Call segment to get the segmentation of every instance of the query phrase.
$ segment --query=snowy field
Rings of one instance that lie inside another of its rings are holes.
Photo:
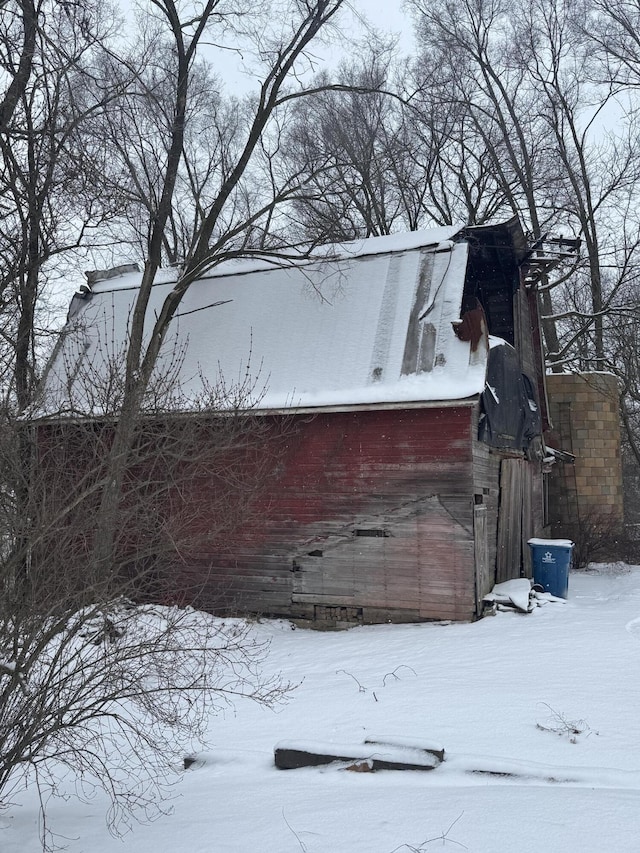
[[[111,837],[105,826],[105,802],[54,801],[49,804],[49,819],[69,853],[324,853],[403,853],[444,849],[485,853],[632,853],[640,852],[640,568],[615,565],[571,574],[568,600],[539,607],[531,615],[503,612],[477,623],[362,627],[332,634],[296,629],[286,622],[257,623],[257,636],[273,641],[268,665],[299,685],[284,708],[275,713],[247,703],[237,703],[234,713],[211,719],[210,744],[190,770],[180,771],[169,813],[147,825],[137,825],[122,840]],[[433,771],[346,772],[339,766],[278,771],[272,751],[279,741],[302,740],[325,746],[360,743],[369,735],[399,736],[438,742],[446,749],[446,761]],[[27,792],[11,811],[0,813],[0,853],[38,853],[38,807],[33,792]]]

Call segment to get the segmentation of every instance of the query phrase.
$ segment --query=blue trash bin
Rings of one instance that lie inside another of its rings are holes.
[[[533,574],[534,583],[542,586],[544,590],[555,596],[566,599],[568,595],[568,582],[574,544],[571,540],[561,539],[534,539],[527,540],[532,552]]]

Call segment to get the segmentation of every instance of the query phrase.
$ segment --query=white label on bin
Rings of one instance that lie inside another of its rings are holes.
[[[554,558],[553,557],[551,552],[547,551],[542,558],[542,562],[545,563],[554,563],[556,562]]]

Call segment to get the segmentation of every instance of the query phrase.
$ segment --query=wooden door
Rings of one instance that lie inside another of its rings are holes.
[[[513,578],[531,575],[531,564],[527,542],[533,535],[533,481],[530,463],[520,458],[502,459],[500,473],[500,499],[498,521],[498,543],[496,561],[496,582],[500,583]]]

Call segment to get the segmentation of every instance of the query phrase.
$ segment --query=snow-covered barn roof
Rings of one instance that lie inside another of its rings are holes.
[[[172,323],[159,369],[160,376],[177,378],[186,407],[201,394],[202,384],[251,387],[252,402],[261,410],[411,403],[465,399],[479,394],[484,387],[486,354],[484,346],[472,352],[471,345],[456,338],[452,324],[459,321],[468,255],[468,243],[453,241],[462,228],[454,226],[367,239],[323,249],[315,260],[279,266],[256,260],[225,262],[189,288]],[[128,273],[95,283],[86,298],[74,297],[68,323],[47,372],[41,413],[49,416],[61,412],[98,415],[110,409],[116,396],[129,323],[141,273]],[[176,271],[160,272],[148,308],[149,327],[175,280]]]

